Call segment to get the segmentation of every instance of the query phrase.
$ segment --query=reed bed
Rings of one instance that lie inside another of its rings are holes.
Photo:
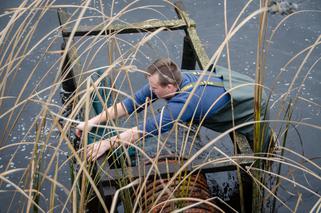
[[[119,147],[108,152],[105,162],[117,161],[123,169],[131,164],[128,148],[136,149],[137,165],[149,164],[154,166],[140,179],[123,178],[119,180],[117,190],[108,207],[98,186],[102,174],[108,175],[109,171],[97,171],[95,164],[87,160],[85,149],[90,141],[88,137],[84,137],[76,147],[75,126],[82,120],[87,124],[93,113],[93,98],[105,109],[126,97],[132,98],[136,89],[144,83],[145,66],[160,57],[171,57],[180,64],[183,33],[164,32],[165,27],[152,32],[142,32],[138,34],[122,35],[120,31],[108,32],[108,27],[113,24],[138,22],[141,14],[146,14],[143,20],[172,19],[173,1],[158,1],[148,2],[140,0],[126,2],[118,1],[83,1],[78,4],[61,4],[55,1],[25,1],[15,6],[1,10],[0,57],[0,125],[1,129],[0,152],[0,190],[1,212],[19,211],[28,212],[84,212],[96,205],[106,212],[114,212],[119,208],[125,212],[154,211],[164,211],[167,204],[176,206],[175,212],[182,212],[201,205],[206,205],[218,211],[245,212],[242,180],[235,189],[241,193],[236,204],[232,204],[226,199],[214,195],[206,199],[189,197],[188,187],[193,185],[192,176],[196,172],[186,172],[186,168],[196,159],[202,159],[202,163],[194,171],[208,165],[218,165],[225,162],[233,162],[237,169],[236,177],[241,180],[241,173],[249,175],[254,183],[252,206],[264,212],[274,212],[278,209],[294,212],[303,211],[319,212],[321,207],[320,184],[321,169],[319,156],[310,156],[290,144],[294,137],[300,141],[301,147],[310,142],[301,139],[300,128],[320,137],[321,124],[306,117],[298,118],[299,106],[310,104],[320,111],[319,96],[312,100],[302,96],[310,76],[314,74],[320,59],[320,36],[293,54],[284,63],[272,84],[266,84],[269,51],[283,41],[275,38],[286,21],[309,14],[320,14],[319,10],[300,10],[280,19],[277,25],[270,31],[268,19],[271,6],[268,0],[244,0],[236,18],[230,17],[228,11],[230,3],[225,0],[221,2],[224,25],[221,42],[215,50],[207,50],[211,59],[205,68],[222,63],[227,65],[229,70],[237,70],[233,58],[234,38],[254,19],[259,18],[257,36],[252,47],[257,47],[255,69],[248,74],[256,77],[255,108],[256,121],[236,125],[224,133],[203,135],[204,129],[199,126],[174,122],[174,127],[169,133],[149,138],[141,138],[133,144],[123,141]],[[125,119],[111,120],[96,126],[97,131],[84,131],[83,135],[91,135],[97,142],[102,137],[98,134],[99,128],[110,130],[101,136],[107,138],[120,133],[156,114],[163,103],[156,103],[143,113],[134,113]],[[153,172],[160,173],[157,164],[163,155],[173,155],[181,165],[178,171],[162,184],[162,189],[153,199],[146,210],[146,187],[150,182],[150,176],[156,183],[158,175],[152,176]],[[224,144],[237,129],[250,124],[255,124],[254,155],[237,155],[232,144],[227,150]],[[267,153],[263,153],[261,125],[270,125],[275,129],[277,143]],[[70,36],[63,40],[57,14],[59,8],[67,9],[72,18],[63,27],[72,26]],[[264,90],[269,96],[270,120],[260,121],[260,102]],[[78,26],[93,25],[100,29],[98,36],[75,36]],[[281,80],[291,64],[295,64],[294,72],[285,76],[289,81],[287,89],[280,94],[276,82]],[[78,86],[70,91],[61,86],[71,80],[70,70],[80,69],[80,74],[73,76]],[[244,168],[237,163],[239,159],[252,159],[256,163]],[[65,61],[75,49],[76,53],[72,62],[66,67]],[[115,152],[122,153],[115,159]],[[99,91],[108,91],[103,96]],[[110,80],[106,85],[102,82]],[[61,49],[62,42],[66,45]]]

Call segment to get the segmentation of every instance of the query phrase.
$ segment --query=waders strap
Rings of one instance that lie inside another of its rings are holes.
[[[199,75],[199,76],[203,74],[205,72],[205,75],[208,76],[213,77],[222,78],[222,75],[219,75],[215,73],[211,73],[207,72],[203,71],[202,72],[194,71],[193,72],[189,71],[185,71],[181,73],[186,73],[195,75]]]
[[[210,75],[210,77],[213,77],[222,78],[222,75],[218,75],[214,73],[212,73],[206,72],[205,75]],[[192,71],[194,72],[188,72],[194,75],[202,75],[204,71],[202,72]]]
[[[220,87],[224,87],[224,86],[223,82],[219,82],[205,81],[201,81],[198,85],[195,81],[195,83],[191,83],[187,85],[180,89],[180,91],[184,92],[195,86],[211,86]]]
[[[224,86],[223,82],[204,81],[201,81],[198,85],[199,86],[203,86],[207,85],[209,86],[224,87]],[[196,84],[197,83],[191,83],[183,87],[180,91],[184,92],[197,85]],[[222,77],[222,75],[212,74],[214,73],[210,74],[211,77],[223,78]],[[203,73],[201,72],[193,71],[195,72],[188,72],[194,75],[200,75]],[[209,74],[207,74],[205,75],[209,75]]]

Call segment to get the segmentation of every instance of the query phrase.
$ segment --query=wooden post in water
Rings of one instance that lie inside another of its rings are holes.
[[[184,30],[186,34],[186,37],[188,37],[193,51],[197,61],[200,68],[204,70],[208,64],[209,62],[209,58],[202,45],[202,43],[197,33],[196,28],[195,22],[191,19],[189,17],[185,10],[185,9],[182,2],[180,1],[179,1],[175,3],[176,8],[175,9],[175,10],[177,14],[180,19],[184,20],[187,26]]]
[[[184,37],[183,50],[182,63],[181,68],[184,69],[191,70],[195,70],[196,64],[196,56],[194,52],[192,47],[191,42],[188,36],[186,36]]]

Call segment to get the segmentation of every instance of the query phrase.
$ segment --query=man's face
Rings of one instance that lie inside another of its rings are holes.
[[[161,86],[159,83],[159,75],[156,73],[148,77],[149,84],[151,89],[155,95],[159,98],[163,98],[166,99],[170,98],[174,96],[177,89],[177,87],[172,84],[169,84],[165,86]]]

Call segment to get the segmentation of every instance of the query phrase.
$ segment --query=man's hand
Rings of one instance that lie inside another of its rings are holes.
[[[89,145],[88,144],[86,152],[87,156],[87,160],[95,161],[96,160],[101,156],[109,149],[110,149],[111,145],[111,141],[109,140],[102,140],[104,141],[100,141]]]
[[[137,127],[133,127],[133,128],[127,130],[116,136],[114,136],[106,140],[104,140],[88,145],[86,151],[87,156],[87,160],[91,160],[94,161],[98,159],[101,156],[108,150],[111,148],[115,148],[119,146],[121,144],[126,141],[128,143],[134,143],[139,137],[139,135]]]
[[[76,126],[76,130],[75,132],[76,136],[80,138],[81,137],[83,130],[84,132],[85,126],[85,122],[81,122]],[[91,129],[92,129],[95,124],[89,120],[87,124],[88,133]]]

